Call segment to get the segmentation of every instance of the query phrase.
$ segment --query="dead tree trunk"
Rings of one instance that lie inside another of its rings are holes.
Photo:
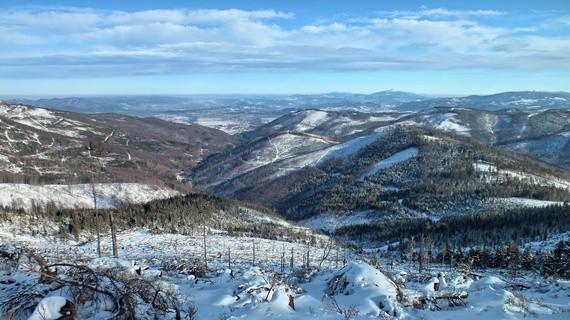
[[[283,248],[281,257],[280,261],[281,265],[281,272],[283,275],[285,268],[285,245],[283,245]]]
[[[109,215],[109,220],[111,231],[112,240],[112,244],[113,256],[116,258],[118,258],[118,244],[116,232],[116,228],[114,222],[113,212],[110,212]]]
[[[255,266],[256,262],[256,255],[255,240],[254,240],[252,244],[252,266]]]
[[[288,298],[289,300],[288,305],[292,310],[296,310],[295,309],[294,297],[290,294],[289,293]]]
[[[308,242],[307,241],[307,245],[306,260],[306,269],[308,270],[310,267],[310,246]]]
[[[231,270],[231,249],[228,245],[228,269]]]
[[[203,228],[203,244],[204,266],[206,270],[208,269],[207,252],[207,247],[206,230],[206,226],[204,221]]]
[[[100,230],[99,217],[97,203],[97,197],[95,185],[92,178],[91,182],[92,192],[94,205],[95,215],[95,224],[97,239],[97,252],[99,257],[103,256],[102,255],[101,241]]]

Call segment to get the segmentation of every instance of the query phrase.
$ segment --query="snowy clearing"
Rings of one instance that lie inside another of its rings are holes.
[[[510,197],[512,198],[491,198],[490,201],[495,201],[508,207],[540,207],[557,206],[561,206],[565,202],[540,200],[524,198]]]
[[[381,215],[374,214],[374,211],[357,211],[359,212],[341,213],[324,213],[317,215],[305,220],[301,221],[302,224],[312,229],[321,229],[330,232],[335,230],[340,227],[352,225],[356,225],[377,222],[382,218]]]
[[[30,211],[35,204],[44,207],[49,203],[53,203],[59,207],[66,208],[94,208],[92,185],[88,184],[62,185],[40,185],[18,184],[0,184],[0,206],[16,208],[22,208]],[[173,190],[151,185],[136,183],[112,183],[110,184],[95,184],[95,191],[97,195],[97,206],[100,208],[112,208],[125,202],[138,203],[142,203],[158,199],[168,198],[180,194]]]
[[[475,170],[484,174],[483,178],[489,183],[494,182],[501,182],[508,178],[520,180],[532,184],[570,190],[570,182],[556,177],[544,177],[526,173],[524,172],[517,172],[510,170],[499,169],[493,164],[482,162],[478,162],[473,164]]]
[[[213,234],[207,236],[209,271],[204,274],[195,273],[193,268],[201,263],[203,248],[201,236],[188,236],[173,234],[155,234],[141,230],[124,232],[118,235],[120,259],[111,258],[111,242],[108,235],[103,238],[104,257],[96,258],[96,241],[81,243],[31,236],[15,238],[0,232],[2,243],[10,242],[16,245],[2,245],[2,251],[15,253],[24,244],[42,253],[45,260],[84,265],[94,272],[111,273],[129,281],[148,282],[152,287],[175,293],[184,316],[187,310],[196,310],[197,319],[301,319],[356,319],[524,319],[528,317],[539,319],[567,319],[570,311],[568,299],[570,285],[568,281],[545,280],[533,274],[522,272],[514,279],[500,270],[491,270],[466,273],[435,264],[422,273],[410,272],[407,263],[395,262],[390,268],[387,260],[377,257],[386,270],[376,268],[374,263],[367,263],[364,257],[333,248],[322,267],[318,270],[324,247],[273,240]],[[27,269],[4,265],[0,276],[0,301],[12,300],[31,286],[41,290],[51,288],[50,284],[41,284],[39,275]],[[74,301],[73,290],[56,290],[47,297],[37,296],[27,308],[17,309],[16,314],[52,315],[56,318],[67,301]],[[117,313],[114,301],[99,295],[100,304],[85,303],[78,305],[77,314],[80,319],[112,319]],[[175,311],[152,311],[149,304],[139,300],[136,310],[138,319],[176,319]],[[71,273],[70,267],[59,267],[60,277],[64,282]],[[304,268],[303,257],[310,251],[310,270]],[[101,281],[100,288],[109,291],[113,289]],[[293,269],[288,263],[292,252],[294,259]],[[456,297],[452,305],[446,297]],[[517,289],[518,284],[524,285],[526,289]]]
[[[372,167],[367,173],[363,175],[360,179],[371,176],[377,173],[382,170],[387,169],[399,163],[410,159],[418,155],[419,150],[415,147],[411,147],[396,153],[393,155],[379,162]]]
[[[303,131],[308,131],[314,128],[327,121],[328,117],[328,113],[326,111],[314,110],[308,110],[302,112],[305,117],[296,125],[296,130]]]

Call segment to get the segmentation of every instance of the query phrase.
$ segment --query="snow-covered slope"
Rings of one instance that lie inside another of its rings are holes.
[[[384,159],[373,165],[373,167],[360,178],[363,179],[366,177],[372,176],[376,174],[380,171],[391,167],[399,163],[407,160],[418,155],[418,149],[414,147],[409,148],[405,149],[396,153],[385,159]]]
[[[281,132],[299,132],[329,137],[330,139],[341,140],[345,140],[349,137],[365,134],[369,131],[390,124],[407,115],[407,113],[396,113],[392,112],[377,114],[373,113],[330,111],[309,109],[289,113],[275,120],[252,131],[244,133],[242,136],[248,140]]]
[[[0,174],[3,178],[1,182],[20,182],[27,181],[47,183],[67,183],[71,181],[87,181],[94,175],[100,182],[117,182],[132,181],[134,176],[137,182],[172,182],[181,170],[194,165],[203,158],[231,146],[238,139],[220,131],[195,125],[175,124],[157,119],[128,117],[111,114],[80,114],[0,102]]]
[[[12,105],[0,104],[0,117],[6,120],[14,122],[37,130],[75,138],[85,138],[88,133],[97,135],[104,134],[93,127],[79,121],[64,118],[62,114],[48,109],[36,108],[24,105]],[[9,131],[10,127],[5,130]]]
[[[44,207],[49,204],[53,204],[57,207],[62,208],[94,208],[94,203],[93,191],[95,191],[98,208],[112,208],[125,203],[143,203],[158,199],[162,199],[172,197],[179,194],[178,192],[173,190],[156,186],[137,183],[112,183],[110,184],[98,184],[52,185],[8,184],[0,184],[0,206],[30,210],[35,206]]]
[[[283,214],[296,219],[306,219],[314,215],[372,210],[384,213],[372,215],[379,220],[387,215],[429,217],[480,211],[490,207],[501,207],[499,202],[486,201],[494,197],[528,197],[533,194],[538,200],[555,201],[562,200],[551,193],[558,189],[564,196],[570,189],[569,174],[563,170],[488,146],[482,146],[461,136],[442,133],[442,126],[454,133],[458,127],[468,128],[467,115],[475,115],[468,110],[446,110],[398,117],[381,125],[372,121],[361,133],[335,137],[333,127],[324,128],[325,121],[311,128],[303,127],[306,132],[285,131],[275,128],[279,123],[288,123],[289,118],[274,122],[271,127],[262,128],[255,132],[262,135],[253,142],[247,142],[226,152],[207,159],[188,173],[194,186],[221,195],[254,202],[281,209]],[[479,120],[489,125],[490,130],[506,120],[487,115]],[[324,114],[304,111],[303,115],[311,117],[307,123],[315,123],[313,116],[321,120]],[[294,120],[285,129],[293,128],[304,119],[299,113],[293,113]],[[461,132],[472,140],[478,131],[470,128]],[[329,112],[326,123],[342,117],[340,113]],[[484,158],[491,165],[504,169],[492,170],[485,166]],[[421,197],[410,200],[407,196],[410,192]],[[499,190],[501,184],[510,186],[506,192]],[[446,189],[443,195],[432,190]],[[378,119],[380,115],[367,115]],[[333,136],[318,135],[328,133]]]
[[[36,236],[15,240],[0,230],[0,239],[5,243],[0,249],[3,253],[16,254],[25,261],[25,248],[41,252],[44,263],[59,263],[54,271],[58,278],[58,286],[46,283],[29,267],[35,260],[13,264],[8,256],[1,259],[0,287],[0,310],[3,316],[10,313],[21,318],[40,313],[44,320],[49,313],[58,316],[66,300],[75,301],[73,293],[79,283],[97,284],[98,304],[80,301],[77,306],[77,317],[81,319],[107,319],[116,317],[122,308],[113,298],[120,293],[124,281],[130,282],[129,293],[136,298],[133,309],[137,319],[169,319],[175,320],[177,307],[181,318],[190,317],[189,310],[200,319],[245,319],[258,320],[271,318],[288,320],[391,319],[525,319],[531,316],[535,319],[566,319],[569,313],[567,297],[570,291],[570,282],[562,280],[549,280],[529,271],[521,271],[514,277],[501,269],[466,271],[433,262],[428,270],[411,273],[409,263],[384,259],[377,251],[365,253],[383,266],[391,265],[388,271],[366,262],[364,257],[346,248],[334,247],[321,264],[322,254],[327,241],[310,244],[217,234],[207,236],[207,259],[210,269],[202,272],[198,268],[203,252],[203,239],[201,235],[158,234],[137,230],[118,233],[119,259],[111,257],[111,238],[104,235],[102,242],[104,257],[96,257],[96,240],[80,243]],[[157,297],[171,296],[172,300],[152,299],[157,288],[162,292]],[[174,307],[161,310],[153,301],[159,301]],[[282,261],[283,254],[288,259],[292,253],[294,266]],[[76,277],[93,273],[102,277],[84,277],[80,283]],[[86,286],[81,293],[92,294],[92,289]],[[309,256],[309,269],[301,259]],[[446,299],[452,295],[460,295],[462,299]],[[34,288],[33,296],[28,294],[27,288]],[[139,292],[137,284],[146,284]],[[255,244],[255,260],[252,254]],[[433,283],[439,283],[436,291]],[[115,282],[105,281],[109,277]]]
[[[512,150],[512,151],[531,155],[547,162],[560,165],[567,168],[570,168],[570,131],[561,131],[561,132],[530,139],[522,140],[518,142],[505,144],[503,147],[508,150]]]
[[[509,178],[533,185],[537,185],[554,188],[570,190],[570,182],[566,180],[553,176],[545,175],[540,176],[522,171],[518,171],[499,169],[493,164],[483,162],[473,163],[474,170],[483,173],[482,179],[488,182],[502,182]]]
[[[207,186],[211,188],[245,174],[258,170],[271,167],[275,168],[270,175],[282,175],[292,170],[299,169],[316,162],[326,154],[321,154],[321,151],[339,143],[329,138],[298,132],[286,132],[260,138],[252,142],[247,143],[225,153],[212,157],[206,162],[199,165],[203,174],[196,174],[190,179],[193,185]]]

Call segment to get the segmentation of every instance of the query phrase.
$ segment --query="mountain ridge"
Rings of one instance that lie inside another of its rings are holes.
[[[189,165],[192,166],[204,156],[237,142],[236,138],[215,129],[194,125],[175,124],[159,119],[129,117],[124,115],[108,114],[88,115],[18,104],[5,104],[0,104],[0,125],[2,146],[0,148],[1,171],[5,172],[3,180],[16,179],[20,176],[33,175],[40,176],[44,182],[62,182],[66,180],[86,181],[95,176],[102,182],[117,182],[117,180],[138,181],[147,179],[171,184],[176,178],[176,173]],[[5,173],[11,173],[11,178]]]

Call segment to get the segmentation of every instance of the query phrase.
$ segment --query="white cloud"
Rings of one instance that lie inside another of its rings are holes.
[[[322,25],[307,25],[302,27],[301,29],[306,32],[311,33],[318,33],[333,32],[346,31],[348,28],[346,24],[342,23],[335,22],[330,24]]]
[[[543,68],[570,68],[569,36],[540,35],[540,26],[519,25],[498,27],[498,22],[491,25],[485,23],[486,19],[507,14],[491,10],[458,11],[442,8],[407,11],[384,12],[374,17],[351,18],[345,17],[325,22],[295,23],[293,28],[289,20],[295,19],[295,14],[270,10],[247,11],[234,9],[222,10],[152,10],[132,12],[66,8],[56,9],[15,9],[0,13],[0,42],[11,49],[0,52],[0,77],[52,77],[81,75],[117,75],[202,72],[250,71],[363,70],[424,68],[429,69],[464,68],[491,68],[504,67],[524,69]]]
[[[115,12],[105,15],[103,20],[108,23],[125,24],[157,22],[167,22],[185,24],[193,24],[217,22],[225,22],[241,20],[254,20],[283,19],[292,18],[293,14],[289,13],[267,10],[247,11],[235,9],[222,10],[204,9],[198,10],[151,10],[136,12]]]
[[[459,10],[451,10],[444,8],[436,8],[434,9],[425,9],[420,11],[419,14],[421,16],[449,17],[466,17],[470,16],[481,17],[494,17],[504,15],[505,13],[500,11],[492,10],[467,10],[463,11]]]
[[[377,13],[379,17],[392,18],[398,18],[419,19],[423,18],[436,19],[446,19],[453,18],[457,19],[468,18],[491,18],[506,15],[505,12],[494,10],[452,10],[445,8],[425,8],[415,11],[403,11],[399,10],[393,11],[381,11]]]
[[[79,30],[77,31],[88,29],[96,26],[96,24],[101,22],[101,15],[96,11],[89,9],[75,9],[57,10],[6,10],[0,12],[0,25],[8,26],[15,29],[24,30],[29,32],[46,31],[46,29],[50,31]]]

